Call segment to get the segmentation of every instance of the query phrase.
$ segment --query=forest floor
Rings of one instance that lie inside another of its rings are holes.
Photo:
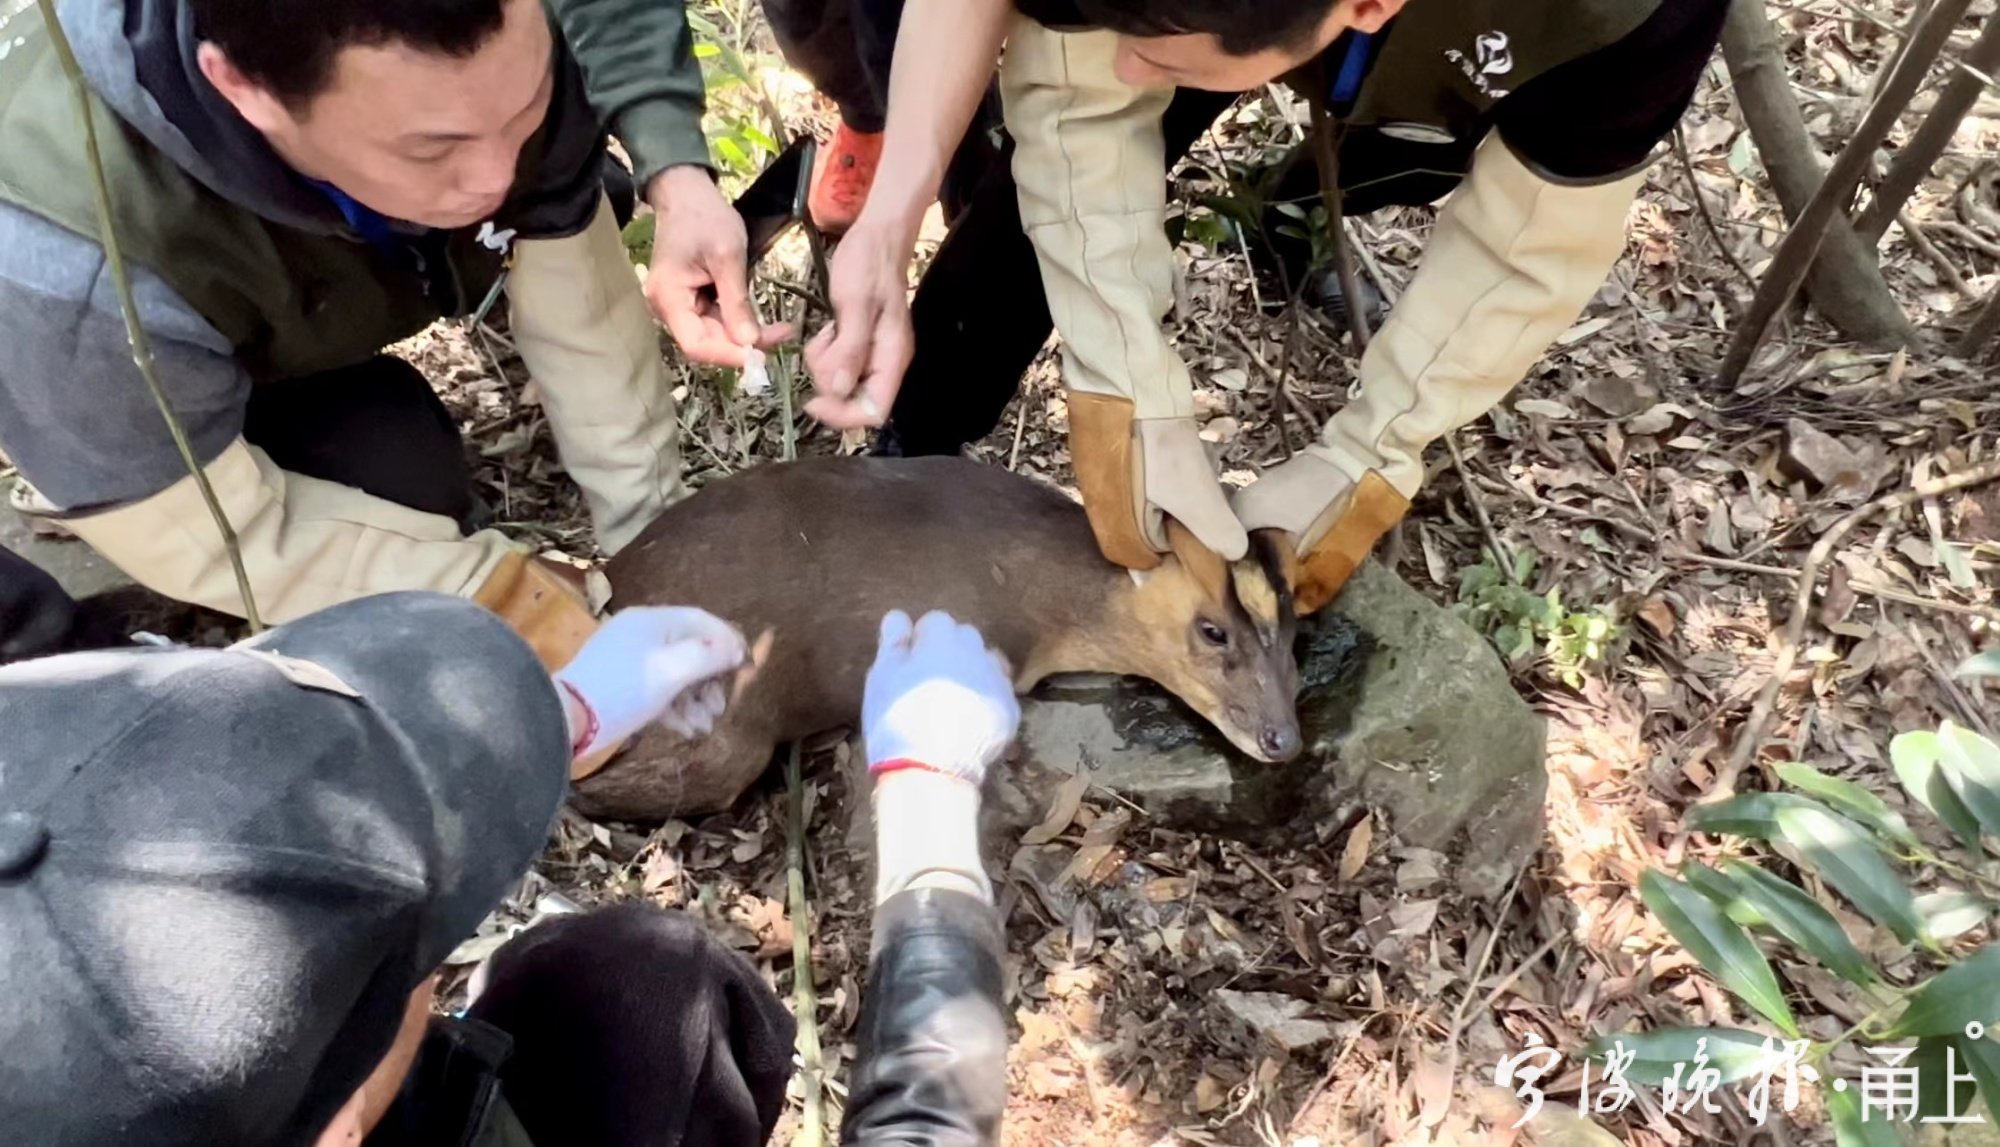
[[[1809,548],[1847,513],[1916,482],[1991,460],[1999,405],[1984,367],[1941,352],[2000,278],[2000,107],[1988,97],[1881,250],[1887,280],[1927,342],[1894,354],[1845,345],[1811,314],[1791,313],[1734,390],[1711,382],[1724,343],[1784,225],[1717,59],[1684,126],[1687,160],[1665,154],[1631,212],[1627,253],[1589,307],[1507,402],[1433,450],[1431,480],[1381,557],[1415,587],[1448,604],[1494,545],[1523,560],[1528,589],[1557,592],[1568,616],[1613,621],[1618,637],[1595,661],[1537,645],[1513,665],[1519,690],[1549,722],[1547,839],[1503,903],[1465,900],[1436,855],[1404,848],[1378,819],[1307,852],[1169,831],[1135,817],[1113,832],[1115,801],[1092,791],[1056,839],[1070,848],[1107,845],[1154,876],[1184,878],[1154,929],[1128,931],[1111,912],[1091,930],[1052,916],[1022,882],[1002,880],[1012,1034],[1006,1142],[1018,1144],[1579,1142],[1580,1046],[1597,1034],[1671,1025],[1757,1026],[1756,1016],[1715,986],[1638,900],[1639,874],[1740,847],[1680,829],[1683,811],[1729,777],[1731,751],[1775,662]],[[1989,643],[2000,542],[2000,487],[1982,486],[1870,515],[1831,552],[1798,656],[1739,788],[1775,787],[1773,763],[1806,761],[1909,809],[1886,760],[1891,736],[1949,719],[1987,731],[1992,700],[1950,668]],[[786,901],[786,790],[776,777],[729,813],[657,827],[597,826],[572,817],[515,904],[514,921],[565,905],[639,896],[702,913],[791,997],[793,923]],[[1320,317],[1265,308],[1242,249],[1182,243],[1175,327],[1225,480],[1236,484],[1289,456],[1343,400],[1356,365],[1340,332]],[[414,346],[480,450],[482,479],[508,528],[588,560],[588,531],[517,362],[499,333],[445,324]],[[869,943],[870,867],[839,811],[856,799],[838,738],[807,753],[812,969],[834,1109],[848,1068]],[[1902,13],[1885,4],[1813,0],[1775,10],[1808,124],[1829,155],[1857,121]],[[685,371],[680,399],[690,480],[698,483],[783,456],[781,397],[743,397],[723,375]],[[1304,107],[1276,88],[1241,100],[1178,173],[1176,203],[1193,220],[1205,196],[1230,193],[1210,173],[1244,168],[1301,137]],[[1630,1143],[1831,1141],[1816,1094],[1783,1127],[1758,1127],[1735,1097],[1714,1112],[1670,1113],[1646,1092],[1598,1124]],[[1048,351],[978,458],[1069,487],[1064,404]],[[825,130],[831,119],[739,10],[711,13],[723,39],[795,130]],[[1329,1038],[1286,1056],[1247,1042],[1214,1002],[1223,987],[1294,996]],[[1392,304],[1416,271],[1433,210],[1415,207],[1351,221],[1367,269]],[[1862,1019],[1862,1004],[1826,971],[1777,959],[1804,1030],[1824,1040]],[[1542,1083],[1550,1106],[1518,1130],[1523,1105],[1494,1069],[1537,1040],[1568,1056]],[[1830,893],[1814,889],[1859,946],[1895,971],[1909,952]],[[799,453],[862,448],[798,417]],[[765,275],[804,280],[802,242],[768,260]],[[760,106],[718,83],[716,126]]]

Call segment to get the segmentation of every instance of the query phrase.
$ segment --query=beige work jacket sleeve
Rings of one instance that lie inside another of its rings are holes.
[[[238,439],[206,467],[207,477],[235,531],[258,610],[268,623],[283,623],[354,598],[387,591],[421,589],[473,597],[518,548],[493,530],[463,537],[451,519],[410,509],[347,486],[283,471],[260,450]],[[105,511],[65,518],[63,523],[142,585],[168,596],[239,617],[244,611],[225,545],[193,477],[188,477],[149,497]]]
[[[613,555],[683,493],[676,410],[658,328],[644,298],[608,201],[603,200],[588,227],[573,237],[518,241],[508,281],[511,329],[523,361],[536,380],[559,456],[584,496],[602,552]]]
[[[1302,558],[1299,604],[1308,610],[1329,599],[1387,529],[1401,517],[1425,477],[1423,452],[1432,441],[1473,420],[1504,398],[1589,302],[1624,248],[1626,213],[1645,176],[1642,171],[1608,184],[1571,186],[1551,182],[1527,168],[1497,134],[1482,143],[1467,179],[1442,209],[1411,285],[1362,358],[1359,396],[1329,420],[1316,444],[1236,495],[1234,506],[1246,529],[1280,528],[1290,533]]]
[[[1063,340],[1064,384],[1073,391],[1129,399],[1139,420],[1192,416],[1190,375],[1160,325],[1172,301],[1173,255],[1165,233],[1166,185],[1161,120],[1172,89],[1133,89],[1112,74],[1116,36],[1108,32],[1055,32],[1024,16],[1015,16],[1000,74],[1007,126],[1017,145],[1013,163],[1024,227],[1037,252],[1051,314]]]

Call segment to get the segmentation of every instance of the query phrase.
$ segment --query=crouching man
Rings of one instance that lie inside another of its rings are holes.
[[[422,375],[382,349],[442,317],[474,314],[505,283],[514,341],[534,378],[563,464],[584,494],[602,550],[613,553],[681,492],[675,411],[656,327],[621,240],[607,188],[607,125],[634,156],[636,185],[661,216],[650,292],[689,357],[739,366],[746,346],[783,335],[757,327],[744,290],[744,229],[707,172],[699,72],[677,0],[515,0],[66,0],[57,7],[86,79],[116,225],[160,379],[238,536],[259,611],[280,622],[368,593],[420,588],[473,598],[503,614],[555,666],[592,627],[580,593],[496,531],[472,531],[479,510],[458,429]],[[102,244],[82,117],[38,8],[30,3],[0,23],[0,258],[0,447],[26,480],[25,509],[53,516],[142,584],[175,598],[238,614],[243,609],[222,538],[134,364]],[[631,79],[585,91],[585,72],[621,59]]]
[[[14,1141],[53,1147],[106,1144],[698,1145],[754,1147],[772,1134],[791,1071],[793,1022],[752,966],[684,915],[633,903],[540,924],[507,943],[475,979],[484,985],[464,1016],[431,1015],[436,969],[519,879],[542,848],[565,788],[567,765],[656,721],[700,732],[722,712],[724,676],[745,657],[740,634],[692,609],[630,609],[615,615],[552,680],[526,644],[478,606],[435,594],[390,594],[335,606],[227,650],[128,650],[35,660],[0,669],[0,994],[0,1121]],[[988,1144],[997,1136],[1005,1074],[998,923],[974,842],[980,776],[1012,738],[1019,716],[1005,668],[975,631],[936,613],[915,624],[893,613],[867,686],[866,734],[875,771],[880,865],[873,960],[843,1135],[848,1143]]]

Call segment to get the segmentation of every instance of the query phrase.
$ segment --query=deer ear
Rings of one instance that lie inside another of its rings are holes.
[[[1251,534],[1251,549],[1270,576],[1281,581],[1288,590],[1296,590],[1301,565],[1296,550],[1288,532],[1278,529],[1260,529]]]
[[[1180,563],[1210,600],[1219,603],[1227,600],[1229,574],[1227,561],[1205,545],[1175,519],[1169,516],[1165,518],[1166,531],[1171,550]]]

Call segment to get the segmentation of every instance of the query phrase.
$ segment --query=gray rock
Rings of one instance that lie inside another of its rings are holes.
[[[130,578],[80,540],[38,536],[26,518],[0,503],[0,545],[33,563],[54,577],[71,596],[79,599],[134,584]]]
[[[1448,879],[1474,896],[1496,897],[1540,844],[1545,790],[1543,723],[1514,691],[1498,656],[1473,630],[1372,561],[1362,567],[1333,607],[1301,626],[1301,721],[1307,749],[1293,762],[1276,766],[1249,760],[1157,686],[1135,679],[1073,678],[1051,681],[1024,703],[1020,760],[992,781],[986,805],[988,838],[1012,838],[1041,819],[1065,777],[1087,769],[1095,782],[1142,806],[1157,822],[1191,830],[1239,833],[1265,843],[1319,843],[1365,805],[1382,808],[1401,842],[1447,852],[1456,859]]]
[[[1303,1017],[1310,1005],[1293,997],[1271,992],[1243,992],[1219,988],[1213,994],[1219,1008],[1232,1020],[1243,1027],[1254,1040],[1261,1040],[1287,1053],[1305,1050],[1330,1041],[1336,1033],[1329,1023]]]

